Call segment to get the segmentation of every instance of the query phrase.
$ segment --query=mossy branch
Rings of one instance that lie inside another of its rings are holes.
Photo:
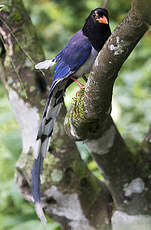
[[[125,183],[129,184],[134,178],[142,178],[142,184],[146,182],[146,187],[150,188],[150,183],[148,180],[150,164],[146,161],[146,157],[138,154],[134,157],[132,152],[130,152],[115,126],[110,116],[111,108],[112,94],[114,83],[118,75],[119,70],[132,51],[148,29],[148,25],[150,24],[150,14],[151,4],[150,0],[143,1],[139,0],[133,0],[131,9],[123,20],[116,28],[98,55],[88,79],[86,86],[82,103],[78,102],[77,106],[82,104],[80,111],[89,122],[84,122],[74,115],[73,111],[78,111],[78,108],[71,108],[71,115],[69,120],[70,124],[67,126],[71,128],[71,132],[68,128],[68,133],[75,138],[77,133],[78,138],[84,140],[87,146],[91,152],[103,174],[106,182],[113,196],[113,198],[118,208],[129,213],[145,213],[142,209],[141,200],[146,209],[146,213],[150,213],[150,207],[147,203],[148,197],[148,191],[142,190],[143,197],[138,195],[131,198],[131,202],[126,203],[127,197],[124,189]],[[88,128],[93,120],[93,127],[96,127],[96,132],[90,132],[91,129]],[[146,172],[144,172],[142,165],[142,161],[146,166]],[[138,205],[135,205],[135,198]]]

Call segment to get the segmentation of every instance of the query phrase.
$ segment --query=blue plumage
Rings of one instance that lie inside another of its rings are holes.
[[[43,62],[39,63],[34,67],[37,69],[48,68],[53,65],[57,63],[54,74],[52,83],[47,101],[41,121],[40,126],[37,137],[37,142],[33,167],[32,173],[33,189],[33,195],[35,204],[35,208],[38,215],[43,223],[47,222],[46,221],[42,209],[40,201],[40,175],[42,171],[43,163],[44,158],[47,152],[49,145],[50,138],[53,131],[54,121],[56,117],[60,110],[66,88],[69,84],[69,80],[71,81],[72,77],[76,78],[84,76],[87,73],[89,73],[92,66],[99,51],[102,47],[106,40],[109,36],[111,32],[108,23],[108,15],[106,9],[98,8],[93,10],[87,19],[85,24],[82,30],[78,31],[70,40],[64,48],[51,60],[47,60]]]
[[[87,37],[83,35],[82,30],[80,30],[75,34],[67,44],[59,53],[59,61],[56,66],[53,78],[53,83],[51,84],[55,84],[57,80],[63,80],[67,78],[72,74],[76,72],[82,64],[86,61],[89,56],[92,49],[92,46]],[[55,58],[56,61],[58,61],[58,54]]]

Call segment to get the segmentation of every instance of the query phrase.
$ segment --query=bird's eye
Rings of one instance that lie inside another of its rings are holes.
[[[101,17],[104,15],[102,13],[98,13],[98,16]]]

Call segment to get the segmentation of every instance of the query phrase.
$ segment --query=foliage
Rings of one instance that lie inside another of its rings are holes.
[[[150,112],[151,107],[150,100],[150,95],[151,97],[150,91],[151,87],[150,83],[151,77],[150,71],[151,67],[150,48],[150,43],[151,35],[149,31],[139,43],[135,49],[129,57],[119,74],[119,78],[115,87],[114,92],[115,98],[119,105],[121,112],[119,119],[117,121],[118,126],[121,131],[131,147],[135,149],[137,142],[142,141],[144,136],[148,129],[148,127],[151,121]]]
[[[121,69],[114,90],[114,101],[117,103],[113,103],[113,115],[114,117],[116,112],[116,122],[122,134],[131,148],[136,148],[137,142],[142,140],[144,135],[151,120],[150,116],[151,106],[150,100],[151,80],[151,76],[150,71],[151,67],[150,48],[150,43],[151,35],[149,31],[143,39],[142,39]],[[1,83],[0,86],[0,199],[0,230],[12,230],[32,228],[33,225],[38,230],[44,229],[57,230],[59,225],[49,220],[49,225],[42,228],[34,213],[33,206],[23,200],[14,183],[14,174],[15,164],[21,151],[21,141],[20,132],[6,96]],[[69,1],[71,0],[24,0],[25,5],[30,14],[44,49],[47,58],[52,57],[63,47],[72,35],[75,32],[80,29],[86,17],[91,9],[102,6],[103,1],[93,0]],[[121,20],[130,7],[129,1],[122,0],[118,1],[112,0],[110,4],[110,19],[112,31]],[[94,171],[95,175],[102,179],[96,168],[97,168],[94,162],[92,162],[88,152],[80,142],[78,146],[82,153],[82,156],[88,163],[89,168]],[[71,102],[70,98],[74,96],[72,91],[76,92],[75,86],[71,85],[67,92],[66,103],[68,106]]]

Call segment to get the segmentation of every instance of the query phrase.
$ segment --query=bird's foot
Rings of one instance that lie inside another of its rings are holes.
[[[85,88],[85,85],[82,84],[78,81],[76,81],[78,80],[72,77],[72,80],[76,82],[76,83],[80,88],[81,89]]]

